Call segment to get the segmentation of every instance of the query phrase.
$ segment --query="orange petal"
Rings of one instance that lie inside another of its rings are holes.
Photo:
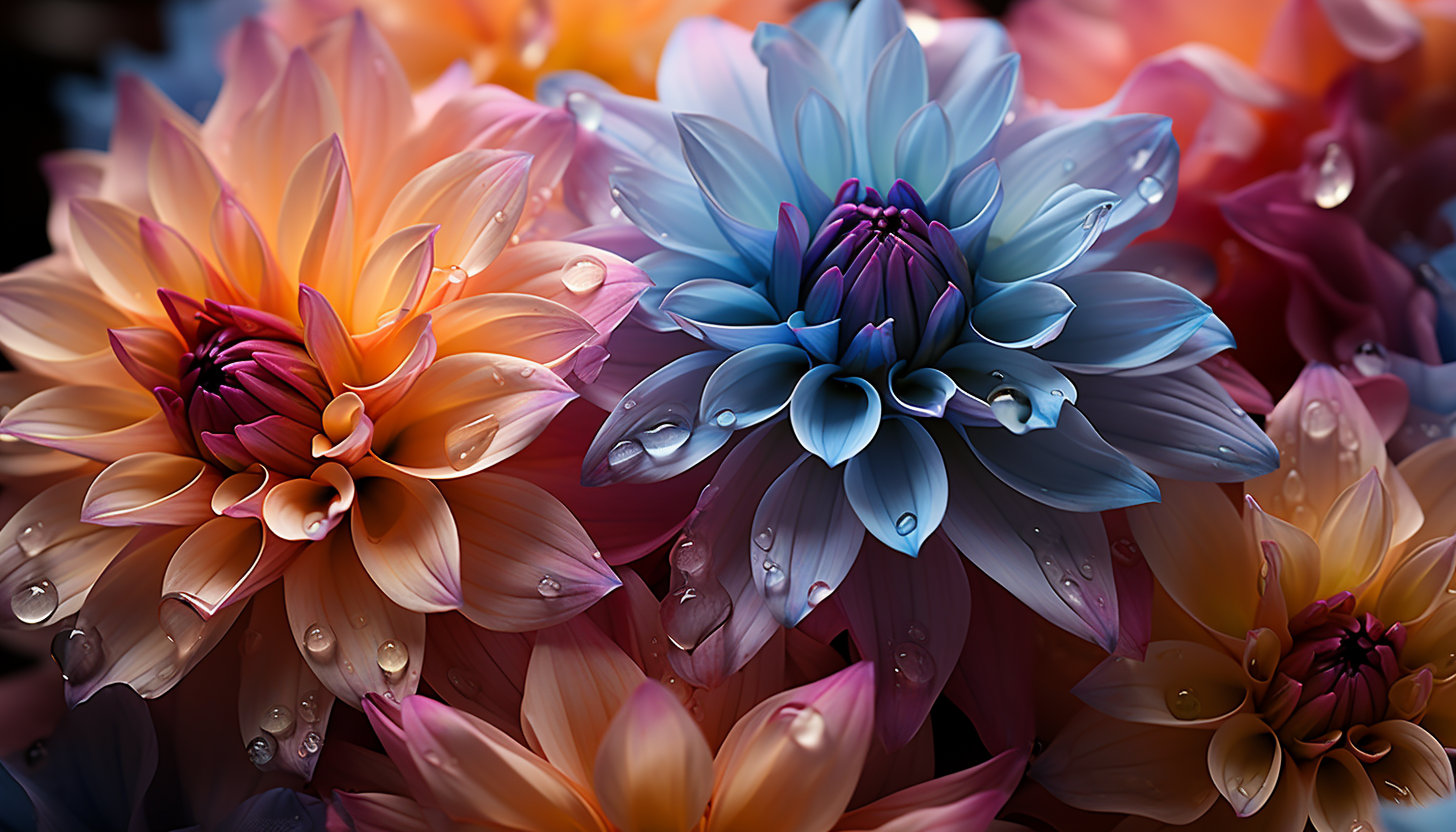
[[[1424,510],[1424,523],[1411,539],[1418,544],[1434,539],[1447,537],[1456,532],[1456,438],[1448,438],[1425,446],[1404,459],[1397,468]]]
[[[45,372],[55,378],[64,378],[83,383],[112,384],[128,382],[124,376],[119,379],[107,334],[109,329],[131,326],[132,319],[109,302],[88,280],[63,280],[43,269],[28,268],[0,278],[0,342],[19,365]]]
[[[872,663],[861,662],[826,679],[770,697],[743,718],[726,739],[715,760],[716,782],[706,832],[782,828],[810,832],[828,832],[843,813],[862,769],[873,728],[874,675]]]
[[[211,219],[211,237],[218,261],[227,279],[226,290],[246,305],[277,315],[291,321],[296,320],[297,281],[292,275],[283,273],[264,235],[259,221],[234,195],[225,191],[216,204]]]
[[[1372,468],[1366,475],[1346,489],[1333,503],[1320,526],[1316,539],[1321,551],[1320,580],[1316,595],[1323,598],[1345,590],[1353,590],[1374,576],[1384,558],[1391,541],[1393,510],[1391,499],[1377,472]]]
[[[1247,546],[1258,547],[1262,541],[1269,540],[1278,544],[1280,553],[1279,582],[1287,610],[1299,611],[1315,599],[1320,575],[1320,549],[1311,536],[1299,528],[1266,512],[1252,497],[1247,497],[1244,515]]]
[[[178,548],[167,568],[162,584],[162,596],[183,599],[207,616],[216,615],[219,610],[244,599],[280,575],[299,550],[298,545],[267,535],[262,524],[255,520],[219,516],[197,528]]]
[[[123,526],[151,524],[178,526],[200,524],[212,518],[211,498],[224,479],[212,466],[197,458],[161,453],[141,453],[126,457],[111,465],[98,476],[87,493],[81,516],[84,521],[100,525]]]
[[[292,643],[281,586],[271,586],[255,596],[250,608],[246,631],[243,635],[238,709],[240,734],[245,747],[260,739],[273,756],[262,768],[290,773],[311,780],[335,698],[318,680]]]
[[[1284,757],[1278,738],[1262,719],[1251,714],[1239,714],[1223,724],[1215,733],[1208,749],[1208,769],[1215,785],[1233,807],[1238,817],[1246,817],[1259,811],[1269,799],[1279,782],[1279,776]]]
[[[316,458],[324,457],[334,459],[345,465],[354,465],[368,453],[373,437],[373,421],[366,415],[364,401],[354,392],[345,392],[332,400],[325,408],[322,415],[323,434],[314,438],[312,451]]]
[[[642,292],[651,286],[645,274],[628,260],[586,245],[556,241],[529,241],[507,249],[483,271],[466,281],[464,295],[469,296],[508,293],[533,295],[569,307],[602,333],[612,331],[628,314]],[[600,283],[595,277],[598,263],[602,268]]]
[[[560,772],[584,788],[590,788],[599,747],[613,717],[645,678],[638,666],[587,618],[580,617],[539,632],[529,665],[523,694],[522,719],[528,741]]]
[[[7,624],[37,628],[73,614],[81,607],[98,576],[137,533],[136,527],[110,528],[80,522],[80,509],[91,478],[83,476],[64,481],[43,491],[18,510],[0,530],[0,541],[5,541],[0,551],[0,598],[9,599]]]
[[[291,479],[270,490],[262,506],[262,517],[270,532],[286,540],[321,540],[330,533],[353,504],[355,496],[355,484],[348,471],[337,463],[327,462],[318,467],[309,479]]]
[[[150,150],[147,169],[149,194],[159,220],[174,229],[195,246],[203,246],[210,238],[209,220],[222,188],[219,177],[196,140],[196,136],[165,121],[157,131]]]
[[[594,781],[596,794],[604,814],[621,832],[687,832],[698,825],[713,789],[713,759],[700,728],[674,695],[656,681],[646,680],[624,701],[603,737],[596,757]]]
[[[314,286],[327,297],[347,300],[354,275],[354,210],[349,168],[340,139],[335,135],[322,140],[305,155],[290,177],[282,201],[276,238],[278,257],[282,269],[298,283]]]
[[[1227,654],[1198,643],[1183,641],[1160,641],[1149,644],[1145,661],[1109,656],[1073,688],[1073,693],[1089,705],[1116,719],[1153,725],[1213,727],[1226,721],[1247,703],[1249,695],[1241,668]]]
[[[241,518],[250,517],[261,519],[263,505],[267,495],[273,488],[287,480],[284,475],[270,471],[256,462],[246,471],[231,475],[218,486],[211,499],[211,508],[215,514]]]
[[[983,828],[997,813],[1020,781],[1026,765],[1026,753],[1023,749],[1003,752],[985,763],[953,774],[920,783],[846,814],[833,829],[837,830],[876,830],[892,832],[926,829],[930,830]],[[993,821],[990,829],[999,829]]]
[[[1421,727],[1433,735],[1444,747],[1456,747],[1456,685],[1444,684],[1426,692],[1428,697],[1421,702],[1421,690],[1409,692],[1408,704],[1421,704],[1421,709],[1411,708],[1412,714],[1409,718],[1421,717]],[[1429,679],[1418,681],[1425,681],[1427,686],[1430,685]],[[1393,686],[1392,697],[1397,693]]]
[[[1379,800],[1371,781],[1359,762],[1346,750],[1342,748],[1328,753],[1316,763],[1310,809],[1310,820],[1318,832],[1350,832],[1355,829],[1376,828],[1380,815]]]
[[[164,320],[164,313],[157,299],[156,290],[161,287],[149,265],[139,231],[140,214],[115,203],[89,198],[75,198],[71,205],[71,230],[77,256],[87,273],[112,304],[125,311],[154,320]],[[198,284],[189,295],[196,296],[204,287]],[[168,287],[181,290],[185,287]]]
[[[1241,643],[1253,624],[1259,600],[1258,577],[1263,561],[1261,553],[1246,542],[1238,513],[1215,484],[1160,481],[1162,503],[1128,508],[1127,516],[1135,537],[1155,575],[1174,601],[1202,624]]]
[[[575,354],[580,348],[598,335],[597,330],[585,319],[570,309],[555,302],[524,294],[493,294],[462,299],[439,308],[432,313],[433,327],[440,356],[470,353],[494,353],[514,356],[547,366],[553,367]]]
[[[352,332],[366,333],[394,320],[400,315],[419,309],[426,286],[435,265],[434,244],[439,225],[426,223],[405,227],[388,236],[370,253],[349,296],[349,315]]]
[[[381,458],[403,471],[430,478],[451,478],[476,473],[515,453],[538,435],[550,421],[576,394],[555,374],[537,364],[508,356],[473,353],[442,358],[426,369],[397,406],[377,419],[374,448]]]
[[[191,116],[184,112],[148,81],[134,74],[118,78],[116,86],[116,109],[108,149],[108,165],[98,193],[100,197],[150,215],[152,207],[148,194],[147,164],[155,134],[168,121],[192,137],[197,134],[197,124]]]
[[[516,631],[534,630],[560,623],[587,608],[621,584],[569,510],[549,493],[523,480],[486,472],[465,478],[437,483],[455,518],[460,537],[460,570],[464,593],[463,613],[478,624],[492,629]]]
[[[1439,601],[1435,609],[1424,619],[1411,629],[1407,642],[1401,652],[1401,664],[1414,669],[1430,663],[1436,682],[1444,682],[1456,676],[1456,650],[1452,650],[1456,642],[1456,597],[1446,594]]]
[[[95,460],[110,463],[140,451],[186,454],[152,397],[137,391],[116,388],[62,385],[39,392],[12,408],[0,423],[0,433]]]
[[[358,394],[370,414],[382,414],[395,406],[436,357],[436,347],[430,315],[419,315],[382,328],[367,336],[372,343],[362,345],[359,381],[346,384],[345,388]]]
[[[337,533],[309,546],[288,568],[283,581],[288,617],[295,644],[321,682],[339,698],[358,708],[364,693],[383,692],[398,701],[414,692],[418,683],[425,645],[425,615],[401,608],[381,592],[359,562],[348,534]]]
[[[1130,723],[1108,717],[1088,707],[1078,713],[1030,768],[1030,776],[1063,802],[1083,810],[1136,814],[1171,824],[1188,824],[1202,816],[1220,796],[1208,774],[1207,753],[1213,731]]]
[[[1444,590],[1449,586],[1456,571],[1456,537],[1449,537],[1431,542],[1402,558],[1383,582],[1375,607],[1376,616],[1386,622],[1414,622],[1424,617],[1445,594]]]
[[[1430,806],[1450,798],[1456,790],[1450,758],[1439,741],[1423,728],[1405,720],[1389,720],[1372,725],[1366,736],[1387,741],[1392,749],[1377,761],[1366,764],[1365,770],[1380,797],[1400,804]]]
[[[532,649],[531,641],[524,634],[496,632],[474,625],[456,612],[429,616],[423,674],[426,681],[446,703],[479,717],[505,732],[522,745],[527,743],[521,725],[521,704],[526,672]]]
[[[304,286],[299,290],[298,309],[303,326],[305,343],[311,356],[317,364],[335,396],[343,393],[347,384],[359,384],[363,375],[362,365],[363,359],[338,314],[327,298],[311,287]]]
[[[352,513],[350,530],[359,559],[381,591],[402,607],[420,612],[438,612],[458,608],[462,600],[460,543],[454,519],[444,498],[432,482],[405,475],[368,458],[354,467],[357,509]]]

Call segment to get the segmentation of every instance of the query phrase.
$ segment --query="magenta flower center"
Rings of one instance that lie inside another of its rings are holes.
[[[1399,666],[1399,655],[1407,636],[1400,623],[1388,627],[1372,614],[1353,615],[1354,599],[1346,592],[1334,598],[1313,603],[1291,621],[1292,648],[1281,660],[1276,671],[1300,686],[1295,707],[1284,727],[1299,739],[1313,739],[1335,731],[1344,732],[1357,725],[1370,725],[1385,719],[1391,687],[1404,675]]]

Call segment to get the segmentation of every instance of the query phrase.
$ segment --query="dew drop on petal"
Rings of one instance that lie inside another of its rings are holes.
[[[310,655],[320,658],[326,658],[335,645],[334,635],[330,629],[316,623],[307,628],[304,635],[304,646]]]
[[[1014,430],[1025,425],[1032,415],[1032,407],[1026,394],[1017,389],[1006,387],[993,392],[988,401],[993,414],[1006,427]]]
[[[101,635],[93,630],[77,628],[61,629],[53,638],[51,646],[51,654],[61,669],[64,679],[74,684],[83,683],[93,677],[101,667],[104,661],[104,650]]]
[[[16,538],[16,544],[26,556],[33,557],[44,551],[50,544],[50,535],[46,530],[44,522],[37,520],[21,529]]]
[[[583,255],[573,259],[563,266],[561,273],[562,284],[574,295],[585,295],[594,292],[605,283],[608,267],[598,258],[591,255]]]
[[[816,750],[823,745],[827,731],[826,721],[823,714],[809,705],[784,705],[775,715],[775,719],[787,722],[787,734],[795,744],[807,750]]]
[[[447,673],[447,679],[455,689],[468,698],[473,699],[480,693],[480,685],[469,671],[456,667],[451,667]]]
[[[549,575],[545,575],[540,580],[537,587],[538,593],[544,598],[554,598],[560,595],[562,587],[561,582]]]
[[[1295,504],[1303,502],[1307,493],[1307,488],[1298,470],[1291,469],[1286,477],[1282,488],[1283,494],[1290,504]]]
[[[448,266],[448,273],[446,279],[448,283],[457,285],[463,284],[468,277],[468,273],[464,269],[457,265]]]
[[[754,542],[757,547],[763,551],[767,551],[771,549],[773,545],[775,537],[775,532],[773,528],[769,526],[765,526],[754,535]],[[765,559],[764,563],[766,571],[772,562]]]
[[[308,691],[301,697],[299,705],[299,717],[306,723],[315,723],[319,721],[318,706],[318,695],[316,691]]]
[[[669,594],[660,605],[661,620],[669,640],[680,649],[691,652],[712,634],[722,628],[732,613],[732,601],[728,593],[715,578],[710,577],[685,586]]]
[[[667,414],[663,420],[641,432],[636,437],[641,446],[647,453],[655,458],[666,457],[676,452],[687,442],[691,434],[691,427],[687,420],[675,414]]]
[[[495,222],[504,224],[507,220],[508,216],[504,210],[498,211],[494,214],[494,218]]]
[[[1306,403],[1301,415],[1301,426],[1305,433],[1312,438],[1319,439],[1329,436],[1337,427],[1337,416],[1325,401],[1318,399],[1313,399]]]
[[[22,587],[13,594],[11,600],[11,610],[22,623],[33,625],[43,623],[55,613],[59,605],[59,592],[52,582],[46,579],[40,579]]]
[[[707,547],[699,544],[689,537],[684,536],[675,545],[670,555],[670,560],[674,567],[689,575],[693,575],[702,571],[707,565],[709,560]]]
[[[293,713],[287,706],[276,705],[265,709],[259,724],[260,729],[276,738],[286,738],[292,734],[295,726],[295,719]]]
[[[719,411],[714,417],[714,421],[718,426],[726,428],[732,427],[736,423],[737,417],[733,410],[725,408]]]
[[[1162,201],[1166,193],[1166,189],[1160,180],[1153,176],[1145,176],[1139,182],[1136,189],[1139,196],[1149,205],[1156,205]]]
[[[310,754],[315,754],[319,752],[323,743],[323,739],[321,735],[313,731],[309,731],[305,736],[301,744],[300,749]]]
[[[1339,144],[1332,142],[1326,146],[1325,152],[1317,169],[1317,175],[1313,192],[1313,200],[1320,208],[1332,209],[1344,203],[1352,193],[1355,176],[1354,166],[1348,155]]]
[[[903,642],[893,647],[894,674],[897,680],[911,686],[922,686],[928,684],[933,680],[936,670],[934,660],[925,648],[914,642]]]
[[[1193,690],[1185,688],[1169,690],[1165,695],[1165,703],[1170,713],[1176,718],[1182,720],[1194,720],[1199,718],[1201,713],[1201,703]]]
[[[1081,226],[1083,230],[1091,230],[1109,213],[1112,207],[1110,203],[1104,203],[1090,211],[1085,217]]]
[[[176,598],[168,598],[161,602],[158,613],[159,625],[163,632],[181,654],[186,655],[194,648],[203,636],[204,620],[202,615],[187,602]]]
[[[446,452],[448,462],[451,468],[458,471],[468,469],[480,461],[487,453],[500,428],[499,419],[493,414],[487,414],[481,418],[455,426],[446,433]]]
[[[1388,365],[1385,349],[1380,345],[1372,341],[1366,341],[1358,346],[1352,358],[1352,363],[1358,372],[1367,377],[1375,376],[1386,372]]]
[[[607,460],[609,467],[618,467],[629,463],[636,459],[644,453],[644,449],[641,443],[634,439],[625,439],[618,442],[608,451]]]
[[[581,91],[573,91],[566,96],[565,103],[566,108],[574,117],[578,126],[582,129],[595,132],[601,124],[604,114],[603,104],[592,94]]]
[[[916,530],[918,523],[916,515],[910,512],[905,512],[899,516],[895,524],[895,531],[902,536],[907,536],[911,534]]]
[[[1094,576],[1094,567],[1090,561],[1084,561],[1079,567],[1079,571],[1085,579],[1091,580]]]
[[[254,738],[247,744],[246,751],[251,762],[257,767],[262,768],[272,761],[277,751],[277,741],[271,736],[265,733]]]
[[[408,649],[404,643],[391,639],[380,642],[376,652],[377,664],[382,671],[387,674],[393,674],[401,672],[409,665],[409,654]]]
[[[831,595],[832,589],[829,584],[823,581],[815,581],[808,589],[807,597],[808,605],[812,608],[816,607]]]

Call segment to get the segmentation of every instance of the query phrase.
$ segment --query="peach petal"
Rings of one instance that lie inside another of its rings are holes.
[[[473,625],[459,613],[446,613],[429,617],[423,673],[425,681],[449,704],[488,722],[508,734],[523,746],[526,742],[521,725],[522,693],[532,645],[524,634],[497,632]]]
[[[172,122],[163,122],[152,141],[147,165],[148,191],[158,219],[178,232],[182,238],[199,245],[210,239],[209,219],[222,189],[222,182],[197,141],[197,133],[179,128]]]
[[[1456,438],[1448,438],[1425,446],[1401,461],[1398,469],[1424,510],[1424,523],[1411,539],[1417,544],[1456,534]]]
[[[529,744],[565,776],[587,790],[592,786],[594,767],[600,745],[616,713],[645,679],[639,667],[589,619],[581,616],[538,633],[527,671],[523,694],[522,721]]]
[[[1253,624],[1259,600],[1258,577],[1263,561],[1260,551],[1246,544],[1238,513],[1215,484],[1160,481],[1162,503],[1128,508],[1128,521],[1151,569],[1173,600],[1203,625],[1240,643]]]
[[[1363,827],[1374,827],[1380,817],[1379,800],[1369,777],[1355,758],[1345,749],[1337,749],[1327,754],[1314,765],[1315,773],[1311,795],[1310,820],[1318,832],[1346,832]]]
[[[336,533],[317,543],[310,544],[289,567],[283,579],[289,624],[297,647],[319,680],[342,700],[358,708],[365,693],[387,694],[398,701],[416,691],[425,649],[425,615],[400,607],[382,593],[360,563],[348,534]]]
[[[1108,716],[1131,722],[1169,726],[1215,727],[1228,720],[1247,703],[1249,696],[1241,667],[1225,653],[1195,642],[1179,641],[1160,641],[1149,644],[1146,661],[1113,657],[1106,659],[1073,688],[1073,693],[1085,702]]]
[[[223,608],[236,604],[279,576],[298,552],[300,546],[267,535],[263,525],[256,520],[218,517],[198,527],[178,547],[166,570],[162,583],[162,597],[182,599],[206,616],[214,616]]]
[[[47,225],[47,233],[53,249],[68,256],[72,249],[70,234],[69,205],[71,199],[80,196],[97,196],[110,157],[104,151],[73,149],[54,152],[40,158],[40,166],[50,191],[51,201]]]
[[[509,293],[533,295],[565,306],[578,314],[599,331],[610,332],[627,317],[640,295],[651,285],[645,273],[625,259],[592,247],[575,243],[548,241],[529,241],[507,249],[481,273],[473,275],[465,284],[464,296]],[[593,260],[603,266],[604,273],[601,285],[571,284],[563,280],[567,267],[583,261],[594,266]]]
[[[464,595],[463,613],[476,623],[492,629],[518,631],[538,629],[560,623],[590,606],[621,584],[569,510],[547,492],[523,480],[487,472],[462,479],[437,482],[455,518],[460,540],[460,571]]]
[[[1441,742],[1421,727],[1404,720],[1389,720],[1372,725],[1367,736],[1389,743],[1390,751],[1380,759],[1366,765],[1365,770],[1377,792],[1383,799],[1407,805],[1430,806],[1445,800],[1456,792],[1451,761]]]
[[[1299,611],[1315,599],[1320,576],[1320,549],[1312,537],[1301,529],[1266,512],[1250,495],[1246,500],[1244,519],[1246,534],[1246,546],[1255,547],[1269,540],[1278,545],[1279,562],[1270,566],[1278,569],[1278,579],[1286,610]]]
[[[1372,468],[1364,477],[1347,488],[1332,504],[1316,536],[1321,554],[1320,582],[1316,593],[1316,597],[1328,597],[1337,592],[1358,587],[1375,575],[1390,545],[1393,516],[1392,501],[1376,470]]]
[[[83,521],[99,525],[122,526],[150,524],[179,526],[200,524],[212,518],[211,497],[223,480],[222,475],[204,461],[191,457],[149,452],[132,455],[112,464],[96,478],[86,495],[81,515]]]
[[[1256,699],[1262,696],[1272,683],[1278,663],[1286,647],[1282,644],[1279,636],[1270,628],[1261,628],[1253,631],[1248,634],[1242,659],[1242,665],[1246,683]]]
[[[1136,814],[1171,824],[1188,824],[1201,817],[1220,796],[1208,775],[1207,750],[1213,735],[1212,731],[1122,722],[1085,707],[1069,723],[1030,768],[1029,775],[1064,803],[1083,810]]]
[[[360,377],[356,383],[347,383],[344,387],[360,396],[369,414],[382,414],[395,406],[436,357],[436,347],[430,315],[426,314],[402,320],[378,330],[369,336],[373,343],[367,347],[361,345]]]
[[[595,759],[594,790],[604,814],[621,832],[687,832],[699,824],[713,789],[713,759],[700,728],[674,695],[655,680],[643,681],[617,711],[603,737]]]
[[[435,832],[435,828],[428,822],[421,807],[412,798],[386,793],[355,793],[336,791],[333,798],[347,812],[351,822],[353,832]]]
[[[1382,621],[1411,623],[1422,619],[1445,594],[1444,590],[1449,586],[1456,571],[1456,536],[1433,541],[1402,558],[1384,581],[1375,605],[1375,613]]]
[[[1208,769],[1215,785],[1233,807],[1238,817],[1246,817],[1259,811],[1269,799],[1278,784],[1280,771],[1284,758],[1277,736],[1261,719],[1251,714],[1238,714],[1220,726],[1214,735],[1208,749]]]
[[[108,149],[108,163],[97,196],[146,214],[152,214],[152,206],[148,193],[148,159],[155,136],[163,124],[170,123],[191,136],[196,136],[198,127],[194,119],[178,107],[148,81],[136,75],[126,75],[118,79],[116,87],[116,109]]]
[[[303,325],[304,340],[308,350],[335,395],[343,394],[346,383],[357,383],[362,377],[362,357],[335,309],[323,295],[311,287],[301,286],[298,298],[298,312]]]
[[[125,313],[111,305],[88,280],[63,279],[46,269],[31,267],[0,278],[0,342],[9,354],[47,371],[53,377],[100,383],[116,383],[115,365],[110,356],[109,329],[129,327],[132,321]],[[78,365],[85,368],[85,379],[76,375]]]
[[[239,728],[244,746],[266,733],[276,741],[278,747],[264,769],[286,772],[310,781],[319,758],[317,743],[324,737],[335,698],[319,681],[291,642],[281,586],[271,586],[254,596],[243,638],[238,699]]]
[[[225,69],[223,86],[201,130],[205,146],[215,159],[231,157],[231,139],[241,118],[252,110],[273,84],[289,57],[287,50],[276,33],[258,18],[247,18],[238,27],[221,58]]]
[[[770,697],[743,717],[729,734],[715,760],[715,787],[706,832],[746,829],[790,828],[804,832],[828,832],[840,817],[853,791],[872,737],[874,702],[873,666],[868,662],[861,662],[823,680]]]
[[[476,473],[514,454],[544,430],[548,422],[576,395],[558,376],[538,364],[508,356],[474,353],[441,358],[424,371],[396,407],[376,420],[375,451],[384,461],[405,472],[431,478],[454,478]]]
[[[1447,593],[1427,617],[1410,629],[1410,634],[1400,656],[1402,664],[1410,668],[1417,668],[1429,664],[1437,682],[1444,682],[1456,676],[1456,650],[1452,650],[1456,642],[1456,598]]]
[[[84,468],[95,468],[96,464],[84,458],[9,437],[0,432],[0,478],[21,478],[38,477],[71,472],[75,473]],[[0,408],[7,412],[24,399],[54,385],[54,380],[26,372],[0,371]]]
[[[270,490],[263,504],[262,517],[269,531],[286,541],[321,540],[343,519],[342,515],[354,504],[355,484],[348,471],[337,463],[326,462],[314,471],[309,479],[291,479]]]
[[[243,304],[291,321],[295,320],[296,279],[283,273],[262,231],[263,227],[244,204],[229,191],[224,191],[214,207],[210,223],[210,234],[217,259],[226,278],[226,291]]]
[[[143,450],[177,454],[186,454],[152,397],[140,392],[106,387],[62,385],[36,393],[12,408],[0,423],[0,433],[40,445],[109,463]]]
[[[57,607],[38,622],[32,620],[45,610],[33,610],[28,622],[18,620],[12,607],[6,609],[6,623],[11,626],[40,627],[74,614],[82,605],[97,578],[138,532],[134,527],[111,528],[80,522],[81,506],[91,480],[84,476],[64,481],[43,491],[20,508],[0,530],[0,597],[10,600],[27,588],[49,582],[56,592]]]
[[[364,401],[355,392],[346,392],[332,399],[321,414],[324,433],[313,438],[312,453],[315,458],[331,458],[345,465],[353,465],[367,455],[373,438],[373,421],[366,415]]]
[[[163,387],[178,389],[180,385],[178,374],[184,349],[182,344],[174,334],[166,330],[149,327],[125,327],[109,329],[108,333],[111,348],[117,359],[130,376],[147,390]]]
[[[162,319],[162,310],[157,301],[156,290],[161,287],[148,264],[139,229],[140,214],[119,204],[91,198],[75,198],[70,207],[71,232],[77,256],[86,272],[112,304],[124,311],[155,320]],[[203,289],[200,285],[190,288]]]
[[[272,489],[289,478],[255,462],[247,471],[230,475],[218,486],[211,499],[211,508],[215,514],[241,518],[251,517],[261,519],[263,505],[267,495]]]
[[[988,826],[1019,783],[1026,764],[1026,751],[1003,751],[991,760],[969,769],[918,784],[846,814],[834,827],[835,832],[854,830],[878,830],[882,832],[909,832],[915,830],[983,829]]]
[[[478,352],[511,355],[553,368],[563,362],[598,335],[597,330],[577,313],[558,303],[530,295],[499,293],[461,299],[437,309],[432,315],[439,356]]]
[[[395,320],[393,316],[406,314],[419,308],[427,282],[435,265],[435,239],[440,227],[436,224],[425,223],[405,227],[389,235],[369,254],[351,291],[344,295],[349,304],[350,328],[355,332],[369,332],[388,322]]]
[[[276,236],[278,257],[282,269],[298,283],[315,287],[327,297],[347,299],[354,276],[354,217],[352,185],[343,146],[336,134],[322,140],[305,155],[290,176],[282,199]]]
[[[380,590],[404,608],[420,612],[440,612],[460,607],[462,597],[460,541],[451,509],[437,488],[429,481],[401,474],[376,460],[366,459],[352,469],[355,484],[357,508],[351,515],[350,530],[359,559]]]

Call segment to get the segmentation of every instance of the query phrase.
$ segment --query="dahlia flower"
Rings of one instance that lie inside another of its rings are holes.
[[[1456,746],[1456,598],[1448,591],[1456,565],[1456,539],[1449,510],[1453,481],[1449,440],[1392,466],[1377,426],[1346,378],[1329,366],[1312,365],[1270,415],[1269,430],[1284,454],[1280,470],[1250,482],[1242,517],[1215,487],[1194,483],[1165,483],[1162,505],[1128,509],[1130,525],[1160,584],[1175,606],[1159,612],[1146,661],[1116,658],[1104,661],[1073,689],[1086,705],[1034,763],[1030,774],[1064,802],[1085,810],[1125,812],[1192,829],[1303,830],[1308,820],[1321,832],[1379,829],[1379,800],[1425,805],[1453,794],[1452,768],[1445,747]]]
[[[241,28],[223,94],[201,126],[140,83],[125,84],[109,155],[65,157],[52,165],[61,202],[55,255],[0,279],[0,343],[23,375],[0,428],[8,447],[51,449],[2,457],[11,477],[68,475],[19,509],[0,532],[0,583],[16,624],[36,628],[72,617],[52,645],[72,704],[117,681],[150,698],[167,690],[219,640],[256,592],[282,577],[283,591],[253,603],[245,665],[243,734],[255,762],[311,768],[334,695],[354,705],[369,690],[403,698],[418,685],[428,612],[457,609],[485,627],[529,630],[568,618],[619,584],[571,513],[544,490],[485,470],[530,442],[574,394],[563,379],[571,371],[587,377],[605,352],[592,342],[620,321],[646,283],[639,270],[611,254],[568,242],[522,241],[566,164],[575,128],[569,119],[498,88],[443,85],[416,96],[378,34],[358,14],[337,22],[307,49],[288,52],[256,22]]]
[[[740,717],[715,751],[696,717],[662,683],[645,677],[640,667],[585,617],[538,633],[526,678],[522,712],[529,748],[492,724],[420,695],[396,703],[371,693],[364,706],[389,756],[400,768],[412,796],[336,793],[336,798],[358,832],[476,823],[537,832],[679,829],[784,831],[985,829],[1019,778],[1025,752],[1008,752],[979,767],[924,782],[846,813],[872,741],[874,682],[869,662],[859,663],[819,681],[767,697]]]
[[[894,0],[816,4],[787,27],[763,23],[754,34],[713,18],[688,21],[672,36],[659,73],[660,104],[623,96],[580,74],[547,79],[543,97],[564,103],[612,154],[613,207],[659,246],[636,261],[656,283],[612,345],[628,369],[609,361],[591,395],[615,405],[584,459],[583,481],[591,485],[666,480],[709,458],[740,431],[747,435],[707,489],[674,554],[673,594],[663,606],[675,644],[694,651],[731,619],[729,635],[702,660],[674,653],[685,677],[714,680],[739,665],[778,623],[793,627],[841,586],[869,533],[878,557],[917,556],[942,526],[958,549],[1044,615],[1110,649],[1117,641],[1117,597],[1096,511],[1158,499],[1150,472],[1202,480],[1240,480],[1274,468],[1275,449],[1199,363],[1232,344],[1225,327],[1190,293],[1144,273],[1094,269],[1128,240],[1167,217],[1174,195],[1178,153],[1165,119],[1137,115],[1080,121],[1059,115],[1021,124],[1017,110],[1018,60],[994,22],[945,21],[923,47]],[[872,640],[908,646],[879,664],[887,678],[913,677],[918,702],[891,737],[907,738],[943,684],[964,634],[963,578],[935,598],[912,598],[918,579],[907,575],[897,590],[864,600],[865,621],[901,622]],[[642,370],[622,396],[609,384]]]
[[[718,13],[744,24],[787,18],[790,4],[782,0],[694,0],[672,3],[657,0],[605,3],[582,2],[578,0],[274,0],[269,0],[268,21],[291,43],[306,43],[331,22],[360,8],[369,16],[398,56],[409,81],[418,88],[431,83],[456,61],[464,61],[477,81],[492,81],[528,94],[540,74],[569,68],[591,72],[633,94],[650,95],[658,56],[674,25],[688,15]]]

